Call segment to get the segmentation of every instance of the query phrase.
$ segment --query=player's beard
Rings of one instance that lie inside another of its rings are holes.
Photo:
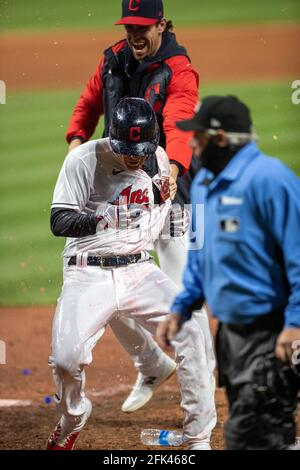
[[[212,142],[209,142],[208,144],[202,152],[200,157],[201,165],[210,171],[216,176],[223,171],[223,170],[227,165],[233,157],[240,149],[242,147],[236,147],[228,146],[224,148],[219,147]]]

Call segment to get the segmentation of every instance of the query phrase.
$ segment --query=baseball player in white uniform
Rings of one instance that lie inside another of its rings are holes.
[[[168,157],[162,147],[157,147],[158,141],[156,117],[150,105],[140,98],[124,98],[119,104],[114,113],[110,138],[91,141],[77,148],[68,155],[61,170],[54,193],[51,215],[51,223],[54,234],[68,237],[63,255],[64,259],[64,282],[53,323],[51,364],[57,388],[56,400],[62,416],[47,443],[47,449],[73,449],[76,439],[91,413],[91,404],[84,394],[84,365],[92,363],[92,349],[104,333],[106,325],[114,318],[126,317],[134,320],[151,334],[155,334],[156,326],[161,319],[162,312],[168,313],[171,303],[179,288],[155,264],[149,255],[154,243],[162,233],[171,204],[166,185],[170,172]],[[143,357],[144,375],[155,376],[158,368],[164,370],[164,379],[174,371],[174,362],[156,344],[147,362]],[[184,383],[192,350],[180,359],[178,370],[183,396],[193,384],[189,379]],[[153,158],[154,153],[158,163],[158,172],[152,179],[141,169],[146,158]],[[158,188],[161,204],[155,204],[154,188]],[[181,219],[179,228],[173,223],[173,230],[182,230]],[[189,412],[189,405],[185,411]],[[188,405],[188,396],[185,401]],[[193,404],[190,408],[192,414]]]

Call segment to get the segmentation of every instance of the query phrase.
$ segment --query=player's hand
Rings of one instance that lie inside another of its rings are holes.
[[[173,204],[170,210],[170,234],[172,238],[181,238],[187,231],[189,227],[189,212],[178,204]]]
[[[173,201],[176,195],[177,190],[177,186],[176,179],[172,176],[170,176],[169,179],[169,189],[170,199]]]
[[[166,202],[170,197],[170,186],[169,177],[165,176],[166,177],[161,177],[157,183],[159,188],[161,201],[164,202]]]
[[[159,345],[164,349],[173,350],[171,342],[175,339],[176,335],[180,330],[183,323],[183,319],[182,315],[175,313],[171,313],[166,316],[165,320],[159,323],[156,334],[156,338]]]
[[[289,363],[293,362],[293,357],[300,359],[300,328],[293,327],[295,328],[287,328],[283,329],[278,338],[276,344],[275,354],[277,358],[283,362],[289,362]]]
[[[112,204],[107,204],[104,209],[100,205],[96,212],[97,220],[98,218],[97,230],[101,229],[105,230],[109,228],[117,230],[125,230],[131,228],[139,228],[139,219],[142,214],[142,208],[137,206],[124,205]]]
[[[187,231],[189,227],[190,221],[190,215],[188,210],[180,206],[180,204],[176,203],[171,206],[167,215],[163,228],[161,232],[160,237],[164,239],[177,238],[182,238]]]
[[[73,139],[69,145],[68,150],[69,152],[83,143],[82,142],[80,139],[74,139],[74,141]]]

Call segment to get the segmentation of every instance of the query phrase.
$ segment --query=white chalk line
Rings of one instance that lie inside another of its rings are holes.
[[[94,389],[86,391],[86,395],[92,397],[113,397],[123,392],[127,392],[132,390],[133,386],[129,384],[120,384],[120,385],[108,387],[102,390],[98,390]],[[22,407],[36,405],[42,405],[36,401],[31,400],[9,399],[0,399],[0,408],[11,407],[16,407],[20,406]],[[164,386],[159,387],[159,390],[166,392],[173,393],[178,391],[176,386],[162,385]]]
[[[94,390],[96,389],[88,390],[87,389],[86,394],[92,397],[110,397],[115,396],[122,392],[127,392],[132,390],[133,386],[129,384],[120,384],[120,385],[109,387],[105,389],[101,390]],[[177,386],[162,385],[164,386],[159,387],[159,390],[166,392],[174,392],[177,390]]]
[[[93,397],[105,397],[114,396],[122,392],[128,391],[132,389],[132,386],[129,384],[120,384],[120,385],[109,387],[102,390],[94,390],[96,389],[88,390],[87,389],[86,394]]]
[[[32,400],[26,400],[8,399],[0,399],[0,409],[1,407],[5,407],[24,406],[28,406],[32,405]]]

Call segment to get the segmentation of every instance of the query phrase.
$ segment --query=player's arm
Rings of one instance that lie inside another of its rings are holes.
[[[56,208],[51,208],[51,228],[52,232],[55,236],[59,236],[77,238],[85,237],[90,235],[94,235],[96,232],[110,228],[117,230],[124,229],[133,228],[138,225],[138,220],[141,214],[141,209],[133,206],[108,204],[103,207],[99,207],[95,212],[87,213],[79,213],[72,209]]]
[[[51,220],[50,218],[51,229],[54,235],[66,237],[79,238],[94,234],[99,231],[111,228],[116,230],[121,229],[127,229],[140,215],[136,208],[123,205],[118,205],[106,203],[98,206],[96,211],[86,213],[85,210],[93,184],[93,175],[83,159],[81,158],[84,154],[85,146],[71,152],[66,158],[58,178],[54,192],[53,200],[51,208]]]
[[[95,213],[84,213],[83,211],[89,198],[92,181],[92,176],[89,169],[80,157],[81,150],[77,151],[75,150],[67,156],[62,167],[55,187],[51,209],[51,215],[50,222],[52,231],[55,236],[74,237],[81,237],[94,234],[96,232],[97,220]]]
[[[97,125],[99,118],[103,113],[103,94],[102,71],[104,62],[104,58],[102,58],[98,66],[95,74],[91,77],[77,103],[75,107],[68,126],[66,137],[67,141],[70,145],[69,151],[73,147],[89,140],[93,134]]]
[[[79,213],[71,209],[53,208],[52,207],[50,220],[51,228],[52,233],[56,236],[66,237],[79,238],[95,234],[99,220],[94,213],[87,214]]]
[[[174,199],[177,191],[177,184],[175,179],[171,175],[171,167],[169,159],[164,149],[159,146],[156,152],[156,157],[158,165],[158,172],[152,179],[154,185],[158,188],[160,195],[160,202],[165,202],[169,197],[172,201]]]
[[[195,107],[199,100],[198,89],[198,75],[193,69],[187,57],[184,56],[169,58],[166,62],[172,70],[172,76],[167,91],[167,98],[163,112],[164,123],[163,124],[166,137],[166,151],[170,160],[171,166],[171,174],[176,179],[178,175],[185,174],[189,168],[192,156],[192,152],[188,144],[192,136],[192,133],[180,131],[175,125],[176,121],[188,119],[193,116]]]

